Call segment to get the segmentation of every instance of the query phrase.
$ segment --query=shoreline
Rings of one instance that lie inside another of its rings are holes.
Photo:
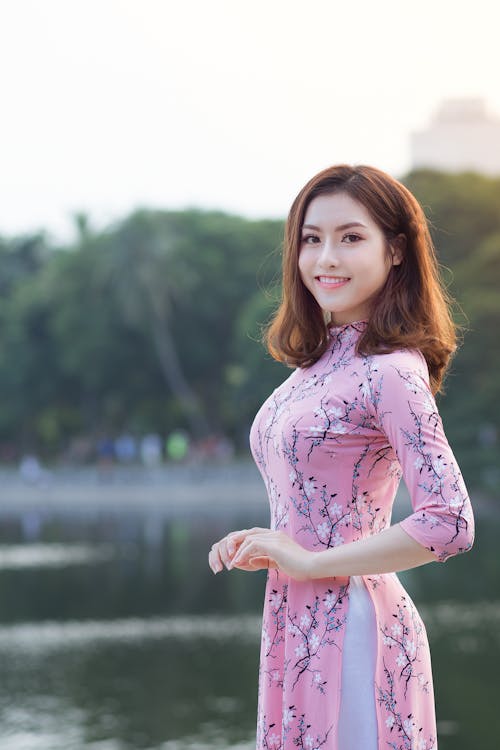
[[[15,469],[0,469],[0,519],[14,518],[30,513],[56,517],[83,517],[87,519],[103,516],[126,514],[153,515],[164,518],[176,517],[198,513],[204,516],[240,513],[261,514],[265,519],[270,511],[264,482],[253,461],[233,461],[219,464],[165,465],[149,468],[137,466],[131,467],[116,466],[108,467],[63,468],[48,472],[35,484],[26,483]],[[475,515],[479,518],[498,518],[500,514],[500,502],[474,492],[472,503]],[[394,505],[393,524],[412,511],[406,486],[402,480]]]
[[[86,467],[82,469],[65,469],[48,472],[36,483],[26,483],[16,470],[0,470],[1,499],[0,504],[0,519],[22,516],[29,513],[60,517],[68,516],[89,518],[103,516],[126,514],[153,515],[165,518],[199,513],[206,515],[234,512],[269,513],[269,507],[264,484],[256,466],[250,462],[232,462],[227,464],[162,466],[150,468],[113,466],[109,467]]]

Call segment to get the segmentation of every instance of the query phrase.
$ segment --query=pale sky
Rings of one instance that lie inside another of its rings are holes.
[[[0,235],[12,235],[45,228],[58,240],[71,235],[71,213],[85,210],[99,227],[137,207],[180,208],[191,206],[220,209],[252,217],[284,217],[297,191],[316,171],[338,162],[373,164],[399,177],[410,167],[409,133],[426,127],[442,99],[466,96],[483,97],[493,115],[500,113],[498,22],[496,4],[488,0],[461,5],[454,0],[425,0],[409,3],[393,0],[344,2],[319,0],[13,0],[0,4],[0,78],[2,107],[0,121]]]

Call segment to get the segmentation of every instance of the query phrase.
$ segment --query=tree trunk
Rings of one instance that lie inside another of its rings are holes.
[[[211,431],[202,406],[196,394],[192,389],[184,376],[172,336],[168,326],[153,315],[152,333],[155,346],[165,380],[179,402],[188,420],[192,434],[195,440],[208,436]]]

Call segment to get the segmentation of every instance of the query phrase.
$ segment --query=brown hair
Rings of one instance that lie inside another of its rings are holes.
[[[372,304],[369,320],[356,345],[356,352],[365,355],[390,352],[402,348],[415,348],[421,351],[428,364],[432,393],[443,392],[442,382],[451,359],[457,348],[457,327],[452,318],[449,308],[454,301],[441,281],[438,263],[427,220],[419,202],[404,185],[379,169],[364,165],[353,166],[342,164],[327,168],[316,175],[303,187],[293,202],[286,222],[283,247],[281,304],[264,331],[264,342],[273,358],[290,366],[306,367],[314,363],[326,350],[329,340],[324,313],[301,279],[298,266],[302,227],[307,208],[312,199],[320,195],[344,192],[364,206],[385,235],[388,249],[398,235],[405,234],[406,242],[402,262],[391,267],[385,283]]]

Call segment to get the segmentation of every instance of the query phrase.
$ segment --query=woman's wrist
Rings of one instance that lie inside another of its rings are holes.
[[[324,571],[320,570],[323,566],[324,560],[324,551],[317,552],[315,551],[310,551],[308,558],[307,565],[307,578],[311,580],[325,577]],[[333,575],[333,573],[328,575]]]

